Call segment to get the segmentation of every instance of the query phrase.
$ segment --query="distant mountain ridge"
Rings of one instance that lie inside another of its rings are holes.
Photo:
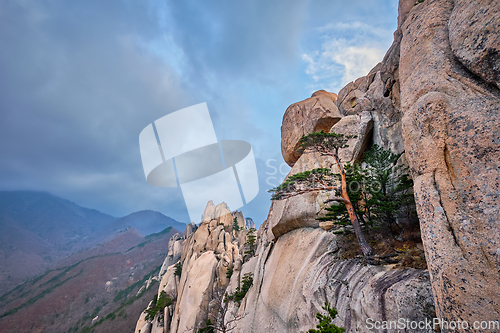
[[[156,294],[159,270],[169,249],[169,239],[179,231],[169,226],[163,231],[143,237],[132,227],[119,232],[116,237],[89,249],[72,255],[22,284],[0,296],[0,329],[1,333],[36,332],[125,332],[133,330],[136,319]]]
[[[77,204],[46,192],[24,191],[0,191],[0,268],[0,295],[20,283],[25,279],[35,275],[66,257],[108,241],[118,236],[119,232],[131,227],[143,236],[159,232],[170,226],[180,231],[184,231],[185,225],[158,212],[148,210],[136,212],[120,218],[106,214],[94,209],[82,207]]]
[[[102,230],[109,224],[118,218],[102,213],[96,210],[82,207],[72,202],[45,192],[19,191],[2,191],[0,194],[0,228],[4,227],[6,223],[14,223],[21,228],[27,229],[36,235],[56,245],[63,246],[75,240],[84,238],[95,232]]]
[[[156,211],[148,210],[141,211],[135,212],[118,219],[111,225],[117,229],[122,228],[131,227],[137,230],[141,235],[146,236],[155,233],[157,233],[170,226],[180,231],[184,231],[186,224],[177,221]]]

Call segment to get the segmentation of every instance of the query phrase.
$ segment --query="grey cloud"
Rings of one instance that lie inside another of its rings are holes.
[[[169,14],[166,19],[172,21],[165,24],[176,31],[175,40],[182,46],[185,53],[189,55],[192,62],[193,76],[201,73],[217,71],[217,76],[233,79],[239,75],[248,79],[256,77],[273,82],[273,78],[268,74],[275,74],[278,67],[286,71],[286,63],[293,63],[296,59],[296,50],[305,14],[305,7],[308,1],[260,1],[231,2],[223,1],[204,2],[194,1],[180,1],[170,2]]]
[[[154,38],[158,28],[150,16],[149,9],[139,3],[99,2],[34,2],[24,6],[19,3],[2,2],[1,6],[0,33],[0,77],[2,77],[0,89],[1,113],[0,150],[3,157],[0,163],[0,178],[3,188],[22,188],[47,190],[113,214],[122,215],[124,211],[138,206],[137,202],[142,201],[144,209],[152,204],[156,208],[168,206],[168,197],[161,206],[155,196],[159,194],[144,182],[138,146],[138,135],[141,129],[153,120],[167,113],[191,104],[190,98],[181,87],[180,79],[169,66],[142,49],[136,41]],[[174,211],[168,214],[175,218],[185,218],[188,214],[175,203],[171,203]]]
[[[155,209],[181,221],[189,220],[180,189],[155,188],[145,182],[139,151],[138,136],[141,130],[153,121],[171,112],[202,102],[207,102],[218,140],[243,140],[252,144],[257,161],[261,192],[257,198],[243,208],[245,215],[254,217],[257,225],[265,219],[269,205],[266,159],[281,161],[279,130],[283,113],[288,105],[309,96],[301,48],[320,49],[317,36],[309,33],[315,28],[336,20],[343,21],[360,20],[360,15],[377,24],[396,18],[380,18],[388,1],[265,1],[108,1],[1,1],[0,6],[0,141],[0,189],[29,189],[46,190],[84,205],[116,215],[123,215],[139,209]]]

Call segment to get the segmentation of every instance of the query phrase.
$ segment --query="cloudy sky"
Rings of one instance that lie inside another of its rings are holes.
[[[179,188],[156,188],[146,183],[140,157],[138,137],[142,129],[155,120],[174,111],[206,101],[218,140],[243,140],[251,143],[257,161],[260,189],[258,197],[241,209],[245,216],[253,218],[258,225],[266,219],[270,203],[268,189],[278,184],[290,168],[284,166],[280,151],[280,129],[283,113],[290,104],[307,98],[316,90],[323,89],[337,93],[346,83],[364,75],[381,60],[392,41],[397,19],[397,0],[366,0],[192,1],[188,0],[120,1],[7,0],[0,3],[0,190],[36,190],[47,191],[87,207],[94,208],[115,216],[122,216],[141,209],[157,210],[182,222],[190,220]]]

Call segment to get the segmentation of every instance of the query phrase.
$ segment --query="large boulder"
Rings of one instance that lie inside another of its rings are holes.
[[[498,90],[499,10],[498,1],[472,0],[452,0],[432,1],[428,0],[413,7],[402,26],[399,74],[400,78],[404,144],[415,185],[415,197],[422,230],[422,236],[436,304],[437,316],[448,321],[454,320],[479,321],[497,320],[500,316],[500,206],[500,91]],[[469,328],[468,332],[480,332]]]
[[[297,150],[299,147],[299,141],[302,136],[321,130],[328,132],[332,126],[342,118],[342,115],[335,104],[337,98],[336,94],[330,93],[323,90],[314,93],[310,98],[294,104],[288,107],[284,115],[281,130],[281,149],[284,160],[288,165],[293,166],[299,157]]]

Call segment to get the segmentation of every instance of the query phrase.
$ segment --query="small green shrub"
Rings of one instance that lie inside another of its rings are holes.
[[[239,306],[241,305],[241,301],[243,300],[253,283],[253,274],[251,273],[246,273],[242,279],[242,283],[241,287],[237,287],[234,293],[232,294],[227,294],[225,300],[225,302],[232,301],[236,302]]]
[[[83,333],[87,333],[91,332],[91,329],[89,327],[85,326],[83,326],[80,332]]]
[[[116,314],[113,312],[109,313],[105,318],[105,319],[114,320],[116,318]]]
[[[233,268],[229,267],[227,272],[226,275],[227,279],[231,279],[233,272]]]
[[[175,264],[175,270],[174,275],[177,276],[181,276],[182,272],[182,263],[180,261]]]
[[[319,325],[316,325],[317,330],[315,329],[310,329],[307,333],[341,333],[345,332],[345,328],[341,328],[331,323],[338,313],[336,309],[331,307],[330,303],[325,302],[324,306],[321,308],[327,312],[327,316],[317,312],[316,317],[319,321]]]
[[[159,297],[156,295],[154,296],[153,301],[146,311],[146,315],[145,319],[148,321],[152,321],[155,317],[158,314],[162,315],[163,313],[164,308],[173,304],[173,302],[171,298],[164,292],[166,291],[162,291]]]

